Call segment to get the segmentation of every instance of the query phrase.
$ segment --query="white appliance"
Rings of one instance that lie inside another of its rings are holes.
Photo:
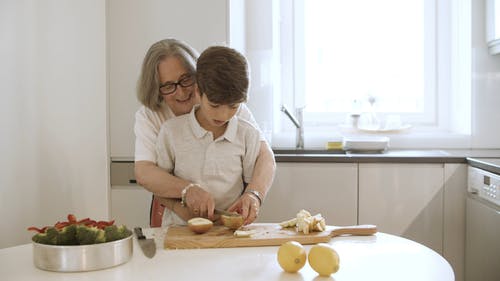
[[[492,173],[485,170],[469,166],[468,171],[468,192],[466,202],[466,235],[465,258],[465,281],[496,281],[500,280],[500,193],[499,189],[500,185],[500,175],[496,173]],[[500,159],[492,159],[491,162],[496,163],[500,166]]]

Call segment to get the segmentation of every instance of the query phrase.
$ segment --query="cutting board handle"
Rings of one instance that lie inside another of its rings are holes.
[[[376,233],[377,233],[377,227],[374,225],[365,224],[367,225],[342,226],[344,227],[333,227],[333,229],[330,234],[331,237],[334,237],[342,235],[350,235],[363,236],[372,235]]]

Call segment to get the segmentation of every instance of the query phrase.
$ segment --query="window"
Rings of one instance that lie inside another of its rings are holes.
[[[370,96],[377,113],[412,114],[412,121],[421,121],[434,122],[429,116],[434,116],[435,78],[435,49],[430,46],[435,45],[435,12],[432,5],[426,8],[425,1],[417,0],[408,1],[392,0],[367,0],[347,1],[311,0],[302,2],[303,8],[295,11],[295,37],[303,37],[303,45],[296,49],[295,59],[300,75],[304,80],[303,88],[296,89],[297,93],[305,96],[305,112],[329,115],[329,120],[336,120],[335,112],[344,115],[350,111],[368,110]]]
[[[470,135],[471,58],[470,27],[470,0],[364,0],[346,1],[324,0],[276,0],[264,7],[251,7],[255,16],[272,15],[270,30],[264,30],[262,20],[252,21],[252,14],[247,14],[247,32],[251,31],[246,43],[253,69],[257,66],[256,75],[261,91],[266,89],[262,80],[265,75],[264,67],[271,64],[272,82],[273,110],[278,112],[282,103],[291,110],[303,107],[306,144],[312,135],[320,136],[327,131],[341,131],[352,113],[368,114],[374,112],[380,128],[384,128],[384,122],[397,116],[405,124],[412,124],[411,134],[426,132],[430,138],[436,138],[436,133]],[[294,133],[295,128],[284,114],[273,112],[273,145],[280,146],[275,140],[283,133]],[[261,103],[251,109],[260,112]],[[272,46],[272,53],[264,47]],[[409,147],[419,147],[412,143]]]

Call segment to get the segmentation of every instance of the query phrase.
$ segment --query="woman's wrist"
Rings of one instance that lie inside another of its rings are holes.
[[[199,187],[199,185],[195,183],[191,183],[186,186],[185,186],[181,192],[181,206],[186,207],[187,205],[186,199],[188,190],[192,187],[197,186]]]

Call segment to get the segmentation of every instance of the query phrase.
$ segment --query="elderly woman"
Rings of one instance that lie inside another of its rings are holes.
[[[195,68],[198,54],[195,50],[185,43],[175,39],[165,39],[153,44],[148,51],[144,59],[138,83],[137,96],[142,105],[135,115],[135,125],[134,129],[136,137],[135,148],[135,175],[138,183],[146,189],[152,192],[154,196],[151,207],[151,227],[160,227],[165,206],[174,212],[186,221],[195,216],[193,206],[196,205],[196,211],[209,217],[213,217],[213,204],[208,204],[208,200],[213,200],[211,195],[201,186],[196,185],[184,179],[174,176],[157,166],[157,158],[155,146],[160,128],[167,119],[190,112],[195,104],[199,104],[199,98],[195,90]],[[275,169],[274,157],[272,151],[261,133],[260,148],[252,177],[246,188],[253,192],[245,192],[229,207],[227,211],[238,211],[243,217],[247,225],[257,218],[260,206],[273,181]],[[243,104],[236,115],[258,126],[247,107]],[[185,206],[181,206],[181,196],[189,203]]]

